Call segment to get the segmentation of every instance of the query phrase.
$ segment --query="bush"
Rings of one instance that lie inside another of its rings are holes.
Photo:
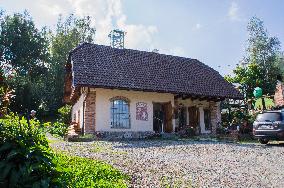
[[[180,137],[185,138],[196,136],[195,135],[196,130],[192,127],[185,127],[185,128],[179,131],[178,134]]]
[[[53,135],[61,137],[63,137],[67,134],[69,125],[70,125],[71,117],[71,107],[70,105],[66,105],[58,109],[59,117],[55,123],[51,124],[50,122],[46,123],[45,124],[48,132]]]
[[[62,122],[56,122],[54,123],[48,127],[48,132],[53,135],[56,135],[60,137],[64,137],[67,134],[68,128],[69,125]]]
[[[65,186],[70,187],[78,188],[85,187],[106,187],[113,188],[117,187],[122,188],[127,186],[126,182],[128,178],[120,172],[112,167],[113,166],[95,160],[78,157],[70,156],[60,154],[56,156],[59,169],[58,170],[62,172],[60,179]]]
[[[58,109],[59,117],[58,121],[69,125],[71,121],[71,110],[72,106],[70,105],[66,105]]]
[[[40,125],[39,121],[31,120],[29,124],[26,119],[17,116],[12,114],[3,119],[0,120],[0,187],[56,187],[60,185],[57,178],[59,174],[56,169],[56,165],[53,161],[54,155],[49,147],[48,143],[43,132],[39,129]]]
[[[28,124],[27,120],[12,114],[4,119],[0,119],[0,187],[14,188],[15,187],[38,187],[42,188],[55,187],[114,187],[127,187],[126,183],[127,177],[120,172],[109,165],[104,163],[89,159],[77,157],[72,157],[60,154],[54,154],[50,148],[47,140],[44,134],[41,130],[39,121],[33,120]],[[45,123],[44,126],[50,126],[50,123]]]

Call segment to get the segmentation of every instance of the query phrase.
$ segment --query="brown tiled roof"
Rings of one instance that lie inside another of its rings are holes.
[[[193,59],[150,52],[127,49],[118,49],[107,46],[85,43],[79,46],[70,52],[69,61],[71,58],[73,65],[73,86],[77,87],[84,86],[110,88],[150,91],[162,92],[193,96],[204,96],[220,98],[242,98],[242,95],[215,70],[197,60]]]

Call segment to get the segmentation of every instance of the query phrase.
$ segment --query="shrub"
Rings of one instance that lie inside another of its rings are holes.
[[[17,116],[12,114],[3,119],[0,120],[0,187],[49,187],[51,186],[55,187],[59,185],[57,177],[59,175],[56,169],[56,165],[52,161],[54,155],[49,147],[48,143],[44,135],[39,128],[40,124],[39,121],[31,120],[29,125],[26,119]]]
[[[53,187],[127,187],[126,183],[127,177],[120,172],[109,165],[104,163],[89,159],[77,157],[72,157],[60,154],[54,154],[50,148],[47,140],[44,134],[41,130],[39,121],[35,120],[31,120],[29,124],[26,119],[11,114],[4,119],[0,119],[0,187],[14,188],[15,187],[38,187],[42,188]],[[50,126],[50,123],[46,123],[42,126]]]
[[[68,127],[69,125],[62,122],[58,122],[58,121],[54,123],[48,127],[48,132],[53,135],[58,135],[56,136],[64,137],[66,134],[68,130]]]
[[[95,160],[78,157],[62,155],[63,154],[58,154],[57,157],[58,169],[62,172],[60,178],[63,184],[69,187],[79,188],[84,187],[106,187],[113,188],[117,187],[122,188],[127,186],[126,182],[128,178],[120,172],[112,167],[113,166]]]
[[[51,124],[46,124],[47,130],[47,131],[53,135],[61,137],[63,137],[67,134],[69,125],[70,125],[71,117],[71,107],[70,105],[66,105],[58,109],[59,117],[55,123]]]
[[[66,105],[58,109],[59,117],[58,121],[61,122],[62,122],[69,125],[71,121],[71,105]]]
[[[178,134],[180,137],[185,138],[196,136],[195,135],[196,130],[192,127],[185,127],[185,128],[179,131]]]

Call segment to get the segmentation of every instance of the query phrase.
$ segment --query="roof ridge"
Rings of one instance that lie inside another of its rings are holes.
[[[74,52],[86,46],[87,45],[91,45],[93,47],[98,46],[111,49],[121,51],[130,51],[134,52],[133,51],[141,53],[147,53],[156,55],[157,54],[159,56],[168,56],[178,58],[182,58],[190,60],[194,60],[193,58],[181,56],[174,55],[162,53],[152,52],[147,51],[143,50],[134,49],[128,48],[118,49],[120,48],[113,48],[113,47],[101,44],[97,44],[88,42],[86,42],[79,44],[79,45],[70,51],[71,52],[73,53]],[[196,58],[195,60],[197,60]]]

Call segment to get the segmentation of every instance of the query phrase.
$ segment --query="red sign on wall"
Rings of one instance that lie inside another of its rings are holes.
[[[148,116],[147,107],[147,103],[142,102],[138,102],[137,104],[136,102],[136,120],[148,121]]]

